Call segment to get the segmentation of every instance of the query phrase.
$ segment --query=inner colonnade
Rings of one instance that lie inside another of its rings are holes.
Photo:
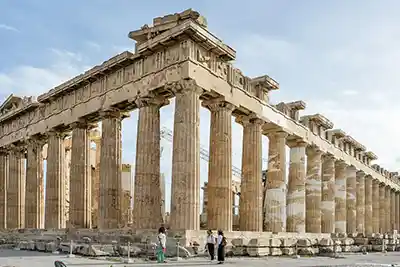
[[[114,229],[124,227],[123,216],[126,208],[122,203],[121,122],[131,110],[139,109],[135,171],[134,210],[132,227],[136,229],[155,229],[163,223],[162,194],[160,187],[160,108],[169,104],[169,99],[175,97],[172,174],[171,210],[168,225],[173,230],[200,230],[200,107],[206,107],[211,113],[209,170],[207,189],[207,228],[232,231],[233,220],[232,169],[232,115],[243,128],[242,172],[239,207],[239,231],[273,232],[369,234],[397,230],[400,222],[400,189],[398,175],[371,163],[377,156],[342,130],[333,128],[333,123],[320,114],[299,116],[306,105],[301,101],[271,105],[268,94],[279,88],[279,84],[268,76],[249,78],[230,63],[237,56],[235,51],[209,32],[205,19],[194,11],[188,10],[181,13],[155,18],[152,26],[146,25],[128,35],[136,42],[135,53],[124,52],[37,97],[9,97],[0,108],[0,227],[9,229],[26,228],[92,228],[95,219],[98,229]],[[90,151],[90,131],[101,120],[102,126],[100,142],[98,187],[93,187]],[[65,213],[65,138],[71,134],[71,165],[69,175],[69,201],[68,226]],[[269,138],[267,183],[262,185],[262,135]],[[46,143],[47,147],[46,189],[43,184],[43,161],[42,150]],[[92,217],[92,201],[98,201],[98,216]],[[286,156],[290,160],[288,176],[286,172]],[[94,190],[98,190],[98,198],[93,199]],[[286,155],[286,146],[290,147],[290,154]]]

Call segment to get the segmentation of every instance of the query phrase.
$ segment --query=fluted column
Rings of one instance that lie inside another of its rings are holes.
[[[89,129],[94,126],[83,122],[77,122],[72,125],[72,145],[71,158],[70,181],[70,194],[69,217],[70,224],[77,228],[91,228],[91,196],[92,198],[91,189],[91,173],[90,154],[91,148],[90,146]]]
[[[65,228],[65,192],[64,172],[65,156],[65,148],[64,144],[65,134],[59,132],[53,131],[49,133],[48,144],[47,161],[46,184],[45,219],[45,229],[53,228],[58,229]]]
[[[335,158],[331,155],[327,154],[323,156],[322,171],[322,190],[321,213],[321,233],[335,233]]]
[[[231,117],[234,106],[229,103],[217,100],[212,100],[202,103],[211,111],[210,148],[209,172],[208,181],[208,188],[209,192],[207,216],[207,224],[209,229],[219,229],[227,231],[232,231],[232,209],[233,205],[232,190],[232,119]]]
[[[172,169],[171,208],[170,225],[171,229],[178,230],[184,229],[193,230],[200,230],[200,225],[199,217],[200,209],[200,139],[199,134],[200,116],[199,112],[200,108],[200,102],[199,98],[203,90],[195,84],[193,80],[188,81],[181,81],[175,86],[174,91],[176,96],[175,101],[173,147]]]
[[[34,138],[29,140],[27,148],[26,188],[25,209],[25,228],[35,228],[37,229],[43,227],[44,223],[44,210],[42,206],[44,201],[44,189],[43,166],[43,157],[42,153],[45,142],[44,140]]]
[[[92,225],[93,229],[98,227],[99,219],[99,211],[100,189],[100,174],[101,144],[101,136],[94,138],[94,141],[96,148],[95,158],[96,156],[95,164],[95,169],[93,173],[92,171],[92,182],[91,180],[92,187],[91,191],[92,197],[91,199],[92,203]]]
[[[385,223],[386,232],[390,232],[391,230],[391,205],[390,207],[391,201],[391,189],[389,186],[385,186]]]
[[[261,128],[263,121],[259,119],[251,119],[241,118],[237,120],[243,125],[243,141],[242,164],[242,172],[241,191],[239,207],[239,223],[241,231],[255,231],[257,232],[262,231],[262,156],[262,137]]]
[[[286,174],[286,142],[287,132],[277,131],[271,131],[267,133],[269,140],[268,165],[267,179],[265,191],[264,213],[263,224],[264,231],[275,232],[285,232],[286,212],[286,186],[285,182]]]
[[[287,214],[286,223],[286,231],[289,232],[305,233],[305,192],[306,170],[306,143],[302,141],[289,141],[288,144],[290,148],[290,156],[289,171],[288,182],[287,203],[286,210]]]
[[[385,191],[385,186],[384,184],[380,184],[379,187],[379,231],[380,233],[384,233],[387,231],[386,226],[386,210]]]
[[[356,174],[356,229],[357,233],[365,233],[365,173],[362,171],[358,171]]]
[[[399,232],[400,222],[400,194],[397,190],[395,193],[395,230],[398,230]]]
[[[392,189],[390,189],[390,224],[390,229],[392,232],[397,229],[396,226],[396,200],[395,191]]]
[[[160,184],[160,108],[164,105],[169,103],[165,100],[160,98],[141,98],[136,100],[136,104],[139,109],[136,152],[136,156],[134,198],[134,224],[136,229],[157,229],[163,221],[163,216],[161,208],[162,194]]]
[[[335,164],[335,233],[346,233],[346,219],[347,215],[346,206],[346,171],[347,165],[342,161],[336,161]]]
[[[25,181],[24,150],[20,147],[14,147],[11,151],[9,158],[9,176],[7,192],[7,229],[17,229],[24,228],[24,223],[25,197]]]
[[[315,233],[321,233],[321,166],[321,160],[322,152],[319,148],[315,147],[307,147],[307,166],[306,191],[306,232]]]
[[[1,149],[0,150],[0,230],[2,229],[6,229],[7,227],[7,185],[9,178],[9,160],[8,153],[10,152],[3,148]]]
[[[123,114],[117,110],[109,110],[101,113],[102,119],[102,131],[100,157],[100,187],[99,191],[100,195],[99,206],[99,219],[98,226],[102,229],[108,229],[119,228],[122,216],[121,210],[122,182],[121,178],[122,172],[121,155],[122,157],[121,144],[121,123]]]
[[[372,223],[373,233],[379,233],[380,231],[380,185],[378,180],[373,180],[372,183]]]
[[[353,166],[348,166],[346,171],[347,175],[346,182],[346,196],[347,224],[347,233],[349,234],[356,233],[357,229],[356,214],[356,197],[357,193],[356,188],[356,175],[357,169]]]
[[[372,177],[368,175],[364,178],[365,180],[365,208],[364,212],[365,218],[365,234],[370,235],[373,233],[373,194],[372,181]]]

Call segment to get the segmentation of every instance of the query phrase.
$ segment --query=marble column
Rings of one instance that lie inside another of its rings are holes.
[[[91,191],[92,197],[91,199],[92,203],[92,227],[94,228],[98,228],[99,216],[99,211],[100,189],[100,170],[101,148],[101,136],[100,136],[93,139],[94,142],[96,147],[95,158],[96,156],[95,164],[95,168],[93,172],[92,170],[92,182],[91,180],[92,187]]]
[[[399,232],[400,224],[400,194],[397,190],[395,193],[395,230],[398,230]]]
[[[384,233],[387,231],[386,226],[386,210],[384,210],[388,207],[386,207],[385,194],[385,186],[383,183],[379,185],[379,231],[380,233]]]
[[[25,212],[25,227],[38,229],[44,226],[44,220],[44,210],[42,206],[44,203],[44,188],[43,165],[43,157],[42,153],[45,142],[46,141],[34,138],[33,138],[28,141],[27,152],[26,184]]]
[[[372,181],[372,177],[368,175],[368,176],[365,177],[365,203],[365,208],[364,212],[365,218],[365,234],[370,235],[373,233],[373,192]]]
[[[331,154],[327,154],[323,156],[322,171],[322,189],[321,212],[321,233],[335,233],[335,158]]]
[[[7,186],[9,178],[9,159],[8,155],[9,151],[6,151],[8,150],[2,148],[0,151],[0,230],[2,229],[6,229],[7,227]]]
[[[373,233],[379,233],[380,231],[380,185],[378,180],[372,180],[372,227]]]
[[[209,194],[207,216],[207,224],[209,229],[219,229],[227,231],[232,231],[233,217],[232,210],[233,206],[232,189],[232,120],[231,116],[234,109],[233,105],[224,101],[212,100],[202,103],[211,111],[210,130],[210,152],[208,186]]]
[[[262,215],[262,135],[261,128],[264,122],[258,118],[254,119],[249,119],[244,117],[236,120],[243,125],[243,140],[242,163],[242,171],[241,192],[239,204],[239,225],[240,231],[253,231],[258,232],[262,231],[262,222],[263,224]]]
[[[122,155],[121,144],[121,123],[123,115],[119,110],[109,110],[101,113],[102,121],[102,131],[100,157],[100,187],[99,191],[100,195],[99,204],[99,216],[98,227],[101,229],[114,229],[119,227],[122,217],[121,209],[122,187],[122,164],[121,159]]]
[[[390,232],[391,230],[391,209],[390,205],[391,201],[391,189],[389,186],[385,186],[385,224],[386,232]]]
[[[70,191],[69,220],[70,224],[75,228],[91,228],[91,196],[92,198],[91,189],[91,166],[90,161],[91,143],[89,133],[90,128],[94,126],[83,122],[77,122],[72,125],[72,139],[71,158],[70,181]]]
[[[45,228],[48,229],[54,228],[55,229],[65,228],[66,224],[65,219],[65,196],[64,192],[65,190],[64,171],[65,151],[64,144],[65,134],[60,132],[53,131],[49,133],[48,143],[47,166],[46,179],[45,224]]]
[[[335,162],[335,233],[346,233],[346,220],[347,216],[346,205],[346,172],[347,166],[344,161],[339,160]]]
[[[24,228],[24,222],[25,198],[24,200],[25,192],[25,172],[24,159],[25,157],[23,148],[19,147],[14,147],[11,151],[9,157],[9,176],[7,192],[7,229],[19,229]]]
[[[392,189],[390,189],[390,198],[391,196],[390,203],[390,227],[391,233],[392,231],[397,229],[396,224],[396,200],[395,191]]]
[[[263,210],[264,210],[263,227],[264,231],[273,232],[285,232],[286,208],[286,185],[285,181],[286,177],[286,138],[288,134],[286,132],[278,131],[272,131],[267,134],[269,140],[268,165],[267,180],[265,190],[265,200]]]
[[[322,164],[321,160],[322,152],[319,148],[315,147],[307,147],[307,169],[306,186],[305,184],[306,192],[306,233],[321,233],[321,188],[321,164]]]
[[[356,229],[357,233],[365,233],[365,173],[362,171],[358,171],[356,174]]]
[[[176,230],[186,229],[189,230],[200,230],[200,224],[199,218],[200,210],[200,131],[199,127],[200,123],[200,102],[199,98],[202,93],[202,89],[195,84],[192,80],[186,81],[182,81],[174,88],[175,98],[174,128],[173,143],[172,171],[171,200],[171,205],[170,228]]]
[[[139,115],[137,129],[136,162],[135,170],[134,203],[134,224],[136,229],[158,229],[163,222],[163,216],[161,208],[162,196],[160,181],[160,108],[164,105],[169,103],[166,100],[154,98],[141,98],[136,100],[136,104],[139,109]]]
[[[356,233],[357,229],[356,214],[356,176],[357,169],[353,166],[348,166],[346,172],[347,173],[346,177],[346,196],[347,224],[346,222],[347,228],[347,233],[350,234]]]
[[[299,141],[290,141],[287,143],[290,148],[290,156],[289,171],[288,182],[287,203],[286,210],[287,214],[286,223],[286,231],[289,232],[305,233],[305,192],[306,170],[306,149],[307,143],[300,140]]]

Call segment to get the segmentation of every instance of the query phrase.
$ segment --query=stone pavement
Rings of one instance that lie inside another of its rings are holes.
[[[345,255],[345,258],[340,259],[336,259],[321,257],[305,257],[297,259],[279,257],[259,258],[228,258],[225,265],[234,267],[237,266],[257,267],[266,266],[286,266],[297,267],[320,266],[400,266],[400,252],[393,252],[389,254],[376,253],[365,255],[356,254],[350,255]],[[147,263],[142,261],[130,264],[116,262],[104,260],[92,259],[78,257],[74,258],[68,258],[64,255],[56,255],[26,251],[0,250],[0,266],[30,267],[34,266],[49,267],[54,267],[54,260],[61,260],[68,266],[84,267],[103,266],[130,266],[135,267],[160,266],[194,266],[203,266],[216,265],[216,261],[212,263],[206,259],[200,258],[175,262],[172,261],[165,264]]]

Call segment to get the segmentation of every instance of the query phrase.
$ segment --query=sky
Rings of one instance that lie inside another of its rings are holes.
[[[320,113],[332,121],[336,128],[340,128],[378,155],[377,163],[391,171],[397,171],[400,164],[400,143],[397,138],[400,131],[399,116],[400,79],[397,72],[400,68],[400,18],[398,14],[400,2],[393,0],[374,1],[370,0],[331,0],[319,1],[315,0],[289,1],[249,0],[245,2],[205,0],[201,1],[179,0],[171,1],[85,0],[54,1],[46,0],[0,0],[0,102],[4,101],[9,94],[20,95],[38,95],[125,50],[134,51],[134,42],[127,37],[128,32],[139,28],[144,24],[151,24],[152,18],[192,8],[207,18],[209,30],[238,52],[234,64],[250,77],[267,74],[280,83],[280,90],[271,93],[271,104],[300,100],[307,102],[307,108],[301,115]],[[129,119],[123,120],[123,162],[135,164],[137,111],[133,111]],[[163,139],[163,150],[160,169],[166,175],[167,195],[167,206],[169,206],[171,175],[172,145]],[[233,165],[241,167],[242,127],[233,122]],[[209,135],[209,111],[201,109],[201,145],[208,149]],[[173,129],[174,102],[161,110],[161,125]],[[201,182],[207,181],[207,162],[201,161]],[[267,138],[263,137],[263,157],[267,158],[268,146]]]

